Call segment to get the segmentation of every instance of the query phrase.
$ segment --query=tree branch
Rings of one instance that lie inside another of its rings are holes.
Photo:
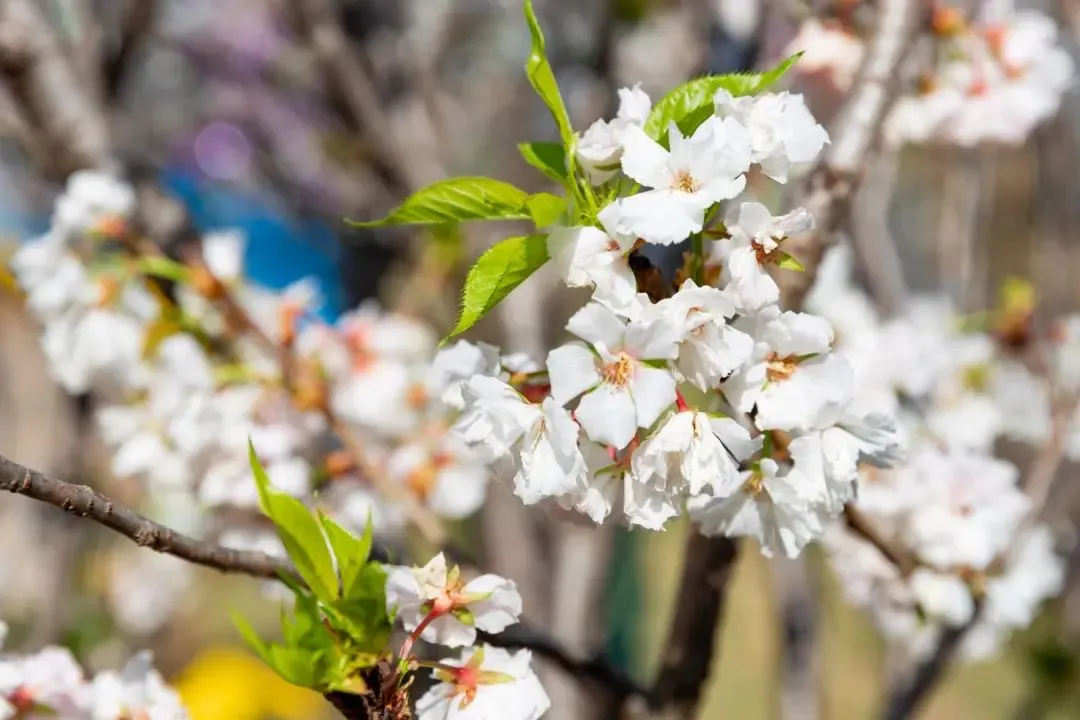
[[[896,95],[892,90],[899,65],[912,45],[919,27],[924,4],[915,0],[882,0],[878,5],[878,26],[867,52],[863,70],[838,116],[823,158],[807,178],[798,203],[806,208],[815,219],[815,228],[809,232],[785,239],[784,249],[796,257],[805,268],[804,272],[777,270],[777,282],[780,287],[782,304],[789,309],[800,308],[816,277],[817,269],[826,251],[835,241],[837,231],[848,223],[851,201],[860,182],[869,151],[877,141],[880,127]]]
[[[938,684],[957,653],[967,633],[978,621],[982,613],[983,605],[981,599],[977,599],[971,619],[964,625],[944,630],[932,655],[926,660],[918,665],[910,680],[891,690],[888,703],[882,716],[883,720],[906,720],[914,715],[929,694]]]
[[[103,70],[103,88],[106,99],[114,102],[122,92],[125,81],[129,76],[135,59],[151,32],[158,16],[158,0],[129,0],[124,17],[120,40],[113,53],[105,60]]]
[[[22,495],[54,506],[79,517],[87,518],[128,538],[140,546],[223,572],[249,575],[254,577],[277,579],[279,571],[292,572],[288,564],[281,560],[259,552],[234,550],[196,539],[170,529],[143,516],[84,485],[78,485],[51,478],[0,456],[0,490]]]
[[[902,577],[908,577],[919,565],[918,558],[906,548],[897,546],[887,539],[862,512],[854,504],[847,504],[844,509],[844,519],[847,526],[855,535],[872,545],[888,560],[897,568]]]
[[[341,27],[334,4],[328,0],[285,0],[284,4],[296,34],[307,41],[315,57],[329,81],[329,90],[332,98],[346,124],[365,138],[372,153],[373,168],[394,195],[403,196],[421,185],[400,151],[388,117],[384,111],[375,86],[363,58],[358,56]]]
[[[60,39],[41,12],[37,4],[29,0],[0,0],[0,75],[8,85],[13,98],[21,105],[31,127],[39,128],[46,141],[55,165],[53,169],[63,175],[83,167],[106,168],[111,166],[109,129],[104,115],[88,93],[84,92],[78,74],[74,72]]]
[[[140,546],[218,571],[280,581],[282,573],[291,575],[298,582],[302,582],[288,561],[261,552],[235,550],[177,532],[148,518],[88,487],[54,479],[0,456],[0,490],[28,497],[61,509],[75,516],[88,519],[129,539]],[[504,648],[527,649],[549,660],[572,676],[602,685],[623,696],[647,696],[648,692],[602,656],[585,659],[577,658],[552,639],[524,624],[518,624],[499,634],[480,633],[481,641]],[[373,558],[380,562],[387,562],[388,552],[377,545],[373,550]]]
[[[738,553],[737,541],[726,537],[705,537],[694,526],[687,544],[681,583],[672,625],[658,675],[649,702],[657,718],[696,718],[703,688],[712,668],[717,649],[716,635],[726,602],[726,592]]]

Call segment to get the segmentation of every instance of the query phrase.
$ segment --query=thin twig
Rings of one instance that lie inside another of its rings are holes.
[[[873,523],[870,519],[863,514],[856,506],[850,504],[844,507],[844,519],[847,526],[854,534],[872,545],[888,560],[897,568],[900,573],[901,577],[908,577],[920,564],[918,558],[907,549],[896,545],[887,539]]]
[[[978,621],[982,614],[983,602],[977,598],[974,610],[969,622],[961,626],[944,629],[933,652],[928,659],[918,665],[910,680],[890,692],[890,697],[882,716],[883,720],[906,720],[912,717],[942,678],[959,650],[968,632]]]
[[[140,546],[223,572],[243,574],[263,578],[277,579],[279,571],[290,569],[288,564],[277,558],[258,552],[233,550],[187,536],[151,520],[116,502],[87,486],[73,484],[51,478],[0,456],[0,490],[26,496],[59,508],[76,516],[87,518],[128,538]]]
[[[124,17],[120,40],[115,50],[103,63],[103,88],[106,99],[111,102],[116,101],[122,92],[125,83],[135,65],[134,61],[150,35],[158,15],[158,0],[129,0]]]
[[[0,4],[0,77],[6,81],[13,97],[19,104],[30,126],[39,130],[52,156],[51,169],[65,175],[72,170],[86,167],[111,168],[109,128],[104,114],[89,93],[85,92],[78,74],[74,70],[61,40],[36,3],[29,0],[3,0]]]
[[[366,139],[373,158],[373,168],[394,195],[405,195],[420,184],[398,145],[389,119],[384,111],[366,62],[359,56],[342,29],[333,3],[328,0],[286,0],[285,5],[296,34],[306,41],[328,80],[331,97],[342,118],[351,129],[359,131]]]
[[[867,52],[862,74],[858,77],[847,100],[841,109],[831,133],[831,142],[818,165],[808,176],[800,194],[800,202],[815,219],[814,230],[786,239],[783,249],[796,257],[806,269],[802,272],[777,270],[777,282],[781,289],[781,301],[786,308],[799,309],[814,282],[818,267],[826,251],[835,241],[837,231],[848,223],[851,201],[861,181],[861,176],[870,150],[878,140],[880,127],[895,97],[893,87],[899,65],[914,42],[924,4],[915,0],[882,0],[878,5],[878,26]]]
[[[54,479],[0,456],[0,490],[32,498],[108,528],[143,547],[225,573],[234,573],[263,579],[280,580],[282,572],[302,583],[288,561],[261,552],[234,550],[175,531],[150,519],[88,487]],[[620,694],[646,696],[648,692],[603,657],[578,659],[549,637],[524,624],[518,624],[498,635],[480,634],[482,641],[502,647],[528,649],[550,660],[571,675],[603,685]],[[383,562],[388,554],[382,547],[373,550],[373,558]]]

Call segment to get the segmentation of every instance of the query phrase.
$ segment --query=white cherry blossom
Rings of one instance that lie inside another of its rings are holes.
[[[724,535],[732,537],[751,537],[759,543],[763,554],[768,558],[778,554],[787,557],[797,557],[809,542],[819,536],[823,530],[821,519],[812,507],[817,497],[806,493],[803,480],[795,471],[783,474],[778,464],[772,459],[767,458],[760,461],[756,467],[740,474],[736,480],[720,490],[715,497],[701,496],[691,499],[689,505],[692,519],[700,524],[701,531],[707,535]]]
[[[802,96],[786,92],[737,97],[722,88],[716,94],[714,100],[718,116],[729,119],[733,118],[748,129],[752,162],[759,164],[765,174],[778,182],[786,183],[791,171],[805,166],[814,161],[829,140],[827,132],[816,121],[806,106]]]
[[[737,196],[745,186],[744,174],[750,167],[749,139],[746,128],[735,120],[711,118],[704,123],[688,138],[684,138],[674,123],[668,129],[671,151],[666,150],[637,126],[628,127],[623,138],[625,149],[622,159],[622,167],[625,174],[649,190],[624,198],[620,204],[624,221],[633,234],[651,243],[666,245],[677,243],[702,230],[707,209],[719,202]]]
[[[726,226],[730,239],[716,245],[725,254],[724,277],[727,283],[726,289],[742,313],[753,313],[779,301],[779,289],[767,268],[783,260],[782,241],[791,235],[805,232],[813,228],[813,218],[803,207],[783,216],[773,217],[765,206],[755,202],[746,202],[727,217]]]
[[[788,311],[782,313],[773,305],[752,320],[752,334],[756,341],[751,361],[723,384],[723,392],[741,413],[756,410],[755,423],[760,429],[807,430],[820,426],[822,417],[834,413],[851,400],[853,389],[852,369],[842,357],[829,355],[833,334],[828,322],[819,317]]]
[[[620,160],[623,153],[623,137],[626,130],[631,125],[639,127],[645,124],[652,106],[651,100],[638,84],[631,88],[619,88],[618,95],[620,102],[616,118],[609,122],[601,119],[597,120],[582,134],[575,147],[578,161],[587,172],[593,185],[600,185],[613,177],[618,173]]]
[[[475,642],[477,630],[496,633],[517,622],[522,610],[522,600],[513,581],[491,574],[482,575],[466,583],[460,577],[460,570],[455,566],[448,569],[444,555],[440,552],[422,568],[387,566],[387,607],[394,608],[406,631],[412,632],[425,623],[421,636],[426,641],[453,647],[467,646]]]
[[[625,447],[633,438],[638,428],[649,428],[675,400],[675,379],[668,369],[651,366],[648,362],[674,359],[677,353],[678,330],[661,315],[650,321],[625,321],[600,303],[591,302],[570,318],[567,329],[590,344],[576,341],[552,350],[547,361],[553,398],[562,405],[581,396],[574,416],[592,440],[619,448]]]
[[[656,305],[657,310],[669,317],[672,324],[682,330],[676,366],[685,378],[701,389],[706,391],[716,386],[750,359],[754,343],[750,336],[730,325],[728,321],[735,315],[736,309],[728,293],[709,286],[700,287],[692,280],[687,280],[672,297],[664,299]]]
[[[443,662],[441,668],[435,671],[436,683],[416,703],[417,720],[493,720],[512,717],[516,720],[538,720],[551,707],[551,701],[530,666],[532,654],[527,650],[510,651],[484,644],[478,648],[464,651],[459,658]]]

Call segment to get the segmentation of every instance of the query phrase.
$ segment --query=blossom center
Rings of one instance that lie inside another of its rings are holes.
[[[619,353],[614,360],[604,364],[601,368],[600,373],[603,379],[606,383],[619,388],[627,386],[634,373],[634,362],[632,358],[625,353]]]
[[[414,410],[421,410],[427,405],[429,398],[426,388],[422,384],[416,383],[410,386],[406,394],[406,403],[408,407]]]
[[[797,357],[791,356],[782,357],[777,353],[773,352],[768,356],[766,374],[768,381],[773,382],[777,382],[788,379],[793,375],[796,369],[797,361]]]
[[[674,173],[672,180],[672,188],[685,193],[696,193],[701,187],[700,183],[696,180],[690,172],[686,170],[679,170]]]
[[[763,241],[760,241],[756,238],[751,241],[751,246],[754,252],[759,265],[765,265],[776,262],[780,259],[780,247],[779,242],[784,239],[783,236],[774,236]]]
[[[17,713],[29,712],[34,709],[36,703],[36,699],[32,690],[28,687],[24,685],[18,687],[7,697],[7,701],[13,706]]]
[[[745,493],[755,498],[762,493],[764,489],[763,485],[764,477],[760,471],[754,470],[744,482],[741,489]]]
[[[452,464],[454,459],[450,453],[444,452],[436,452],[431,456],[430,460],[409,472],[405,479],[405,483],[408,489],[419,499],[426,502],[437,483],[439,472]]]

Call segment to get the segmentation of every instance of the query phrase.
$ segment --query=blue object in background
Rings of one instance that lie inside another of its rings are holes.
[[[325,301],[318,314],[330,323],[346,309],[345,292],[340,271],[342,260],[341,244],[330,225],[313,220],[296,220],[275,206],[272,197],[253,191],[241,190],[226,184],[202,179],[194,174],[178,170],[165,170],[160,177],[162,185],[185,204],[195,228],[203,233],[217,230],[238,229],[246,235],[245,274],[253,282],[271,289],[281,289],[308,276],[317,279]]]

